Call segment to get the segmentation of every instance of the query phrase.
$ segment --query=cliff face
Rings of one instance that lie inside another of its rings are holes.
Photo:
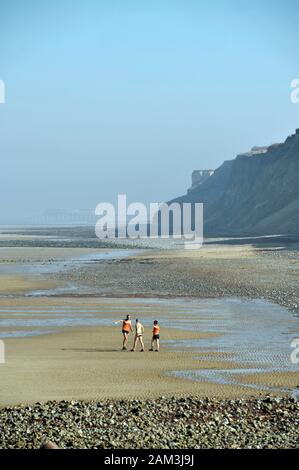
[[[198,191],[175,200],[181,202],[204,202],[204,227],[206,235],[227,235],[299,234],[299,129],[295,135],[288,137],[285,143],[271,146],[266,151],[261,153],[240,155],[234,160],[225,163],[205,182],[199,187]]]
[[[208,178],[214,174],[214,170],[194,170],[192,174],[192,185],[190,189],[188,190],[187,194],[189,194],[191,192],[198,190],[198,187],[205,182]]]
[[[193,191],[189,191],[187,195],[175,199],[169,202],[202,202],[208,207],[220,198],[224,192],[228,184],[231,172],[233,161],[226,161],[204,182],[200,185]]]

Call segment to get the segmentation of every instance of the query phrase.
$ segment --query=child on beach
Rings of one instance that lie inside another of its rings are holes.
[[[153,323],[153,335],[152,340],[151,347],[150,351],[154,351],[154,345],[156,345],[156,347],[155,351],[158,352],[159,352],[159,348],[160,332],[160,327],[157,320],[156,319]]]
[[[140,323],[138,319],[136,319],[135,332],[134,344],[132,350],[131,348],[131,352],[134,352],[136,348],[137,342],[139,342],[141,346],[141,352],[144,352],[144,346],[143,339],[144,327],[141,322]]]
[[[133,330],[131,322],[131,316],[129,315],[127,315],[125,319],[114,322],[116,324],[123,322],[122,323],[122,327],[123,341],[123,345],[122,350],[127,350],[126,343],[127,345],[128,337],[129,333],[132,332],[133,334]]]

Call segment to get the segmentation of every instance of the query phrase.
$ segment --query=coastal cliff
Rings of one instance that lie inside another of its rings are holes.
[[[288,137],[284,143],[261,148],[254,147],[250,152],[239,155],[233,160],[225,162],[201,184],[186,195],[175,199],[170,202],[204,202],[204,229],[206,235],[257,235],[280,234],[299,234],[299,128],[295,134]]]

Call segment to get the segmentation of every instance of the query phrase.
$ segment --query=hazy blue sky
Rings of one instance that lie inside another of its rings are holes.
[[[299,0],[233,0],[229,1],[171,0],[119,0],[50,0],[0,0],[0,78],[6,82],[6,105],[0,105],[0,153],[1,163],[0,192],[0,219],[9,215],[34,213],[47,208],[94,208],[98,202],[114,200],[117,193],[126,192],[131,200],[160,201],[184,193],[189,185],[192,169],[216,168],[225,160],[256,145],[268,144],[285,138],[299,126],[299,106],[290,102],[290,82],[299,76],[298,45]]]

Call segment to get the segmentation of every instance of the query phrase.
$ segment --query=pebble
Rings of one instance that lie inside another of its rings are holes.
[[[231,400],[185,398],[163,397],[153,400],[125,400],[101,402],[85,402],[75,401],[49,402],[43,405],[19,406],[0,409],[0,448],[36,448],[46,439],[55,442],[62,448],[115,448],[120,449],[199,448],[297,448],[299,440],[299,402],[291,398],[280,398],[268,396],[262,399],[245,399]]]

